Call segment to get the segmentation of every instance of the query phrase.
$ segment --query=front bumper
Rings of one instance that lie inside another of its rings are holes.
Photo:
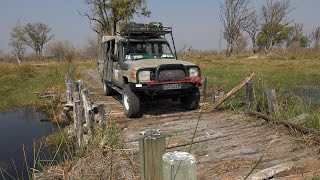
[[[154,81],[146,83],[131,83],[130,86],[133,91],[138,92],[143,92],[149,95],[168,94],[177,94],[182,93],[186,91],[194,89],[202,85],[202,78],[200,77],[196,77],[190,78],[192,77],[187,77],[187,78],[175,81],[166,81],[158,82]]]

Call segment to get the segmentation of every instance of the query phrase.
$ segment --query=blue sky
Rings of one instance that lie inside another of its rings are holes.
[[[54,40],[67,40],[71,42],[77,47],[82,47],[85,43],[87,38],[95,36],[94,32],[89,28],[87,19],[79,15],[77,10],[84,11],[89,9],[83,2],[83,0],[0,0],[0,48],[9,53],[8,41],[10,37],[10,28],[16,24],[19,18],[22,23],[31,22],[43,22],[49,25],[52,29],[53,34],[55,35]],[[136,17],[135,21],[140,22],[161,21],[165,25],[174,27],[174,36],[179,49],[185,44],[192,45],[193,48],[204,49],[219,49],[219,42],[221,31],[221,25],[219,19],[219,2],[223,0],[149,0],[149,6],[152,13],[150,18],[141,18]],[[291,14],[290,19],[294,22],[304,24],[306,33],[311,32],[315,27],[320,26],[320,0],[292,0],[292,4],[295,9]],[[252,6],[260,9],[264,0],[252,0]]]

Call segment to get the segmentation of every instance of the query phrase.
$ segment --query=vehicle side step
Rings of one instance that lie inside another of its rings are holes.
[[[122,94],[122,89],[121,89],[118,87],[110,83],[108,83],[109,88],[110,87],[117,92],[121,94]]]

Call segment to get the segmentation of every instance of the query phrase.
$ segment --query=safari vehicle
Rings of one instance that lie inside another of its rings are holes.
[[[193,110],[199,107],[200,96],[199,87],[202,82],[200,68],[193,63],[179,60],[177,58],[171,27],[163,27],[161,23],[139,24],[129,23],[119,35],[113,36],[103,36],[101,44],[101,52],[99,60],[99,71],[102,78],[104,89],[104,94],[108,96],[112,95],[116,92],[122,94],[122,100],[125,113],[127,117],[132,118],[141,116],[140,104],[143,102],[161,98],[166,99],[180,100],[187,110]],[[174,53],[165,37],[170,34],[174,49]]]

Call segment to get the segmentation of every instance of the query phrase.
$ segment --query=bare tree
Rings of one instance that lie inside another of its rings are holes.
[[[118,28],[121,23],[126,23],[132,19],[134,14],[145,16],[149,16],[150,12],[147,7],[147,3],[146,0],[89,0],[85,0],[85,3],[91,6],[91,13],[84,13],[78,12],[83,16],[87,17],[90,22],[90,26],[95,32],[101,36],[106,35],[112,35],[116,34]],[[92,26],[92,22],[94,23]]]
[[[246,38],[242,35],[241,34],[237,40],[236,39],[235,46],[235,53],[239,54],[244,52],[246,49],[248,45],[248,42]]]
[[[51,28],[47,27],[49,26],[38,21],[38,23],[28,23],[23,26],[24,33],[25,33],[22,40],[24,42],[30,47],[34,50],[39,57],[39,59],[41,59],[43,50],[45,44],[53,38],[53,35],[49,33],[51,33]]]
[[[26,46],[25,42],[23,42],[24,32],[22,27],[18,25],[15,25],[15,26],[11,28],[9,45],[11,48],[11,52],[15,57],[18,63],[20,64],[21,62],[21,60],[24,56],[26,49],[25,45]]]
[[[25,49],[25,44],[22,42],[16,39],[10,39],[10,43],[9,44],[11,47],[11,52],[15,57],[18,63],[20,64],[22,59],[24,56],[26,48]]]
[[[220,3],[220,20],[224,27],[224,38],[226,39],[227,43],[227,50],[226,54],[227,58],[231,57],[234,50],[236,40],[241,36],[241,31],[243,31],[244,27],[249,16],[250,12],[248,5],[249,5],[249,0],[224,0],[224,3]]]
[[[288,14],[292,11],[291,7],[290,0],[266,0],[266,4],[262,6],[261,12],[261,16],[263,23],[265,34],[267,39],[266,40],[266,51],[270,51],[273,48],[274,42],[278,32],[282,30],[282,28],[288,25],[289,23],[287,18]]]
[[[313,42],[314,46],[315,51],[316,50],[319,50],[320,46],[320,27],[318,27],[311,33],[310,37]]]
[[[261,32],[259,17],[255,11],[254,11],[250,13],[246,22],[247,22],[245,27],[244,30],[249,36],[251,40],[252,44],[252,48],[253,54],[256,54],[258,50],[257,40],[260,30]]]
[[[3,61],[3,51],[4,50],[0,49],[0,62]]]
[[[97,59],[99,54],[99,43],[97,39],[98,38],[89,38],[88,37],[87,42],[86,46],[82,49],[82,55],[83,53],[82,57],[86,59]]]
[[[57,41],[50,43],[47,48],[46,51],[48,55],[52,56],[58,60],[58,62],[66,61],[70,61],[70,62],[75,58],[76,54],[76,50],[72,44],[68,41]]]
[[[302,41],[300,41],[303,36],[303,24],[295,24],[291,27],[290,28],[288,38],[287,47],[292,50],[295,51],[297,50],[297,48],[301,47],[300,42]]]

